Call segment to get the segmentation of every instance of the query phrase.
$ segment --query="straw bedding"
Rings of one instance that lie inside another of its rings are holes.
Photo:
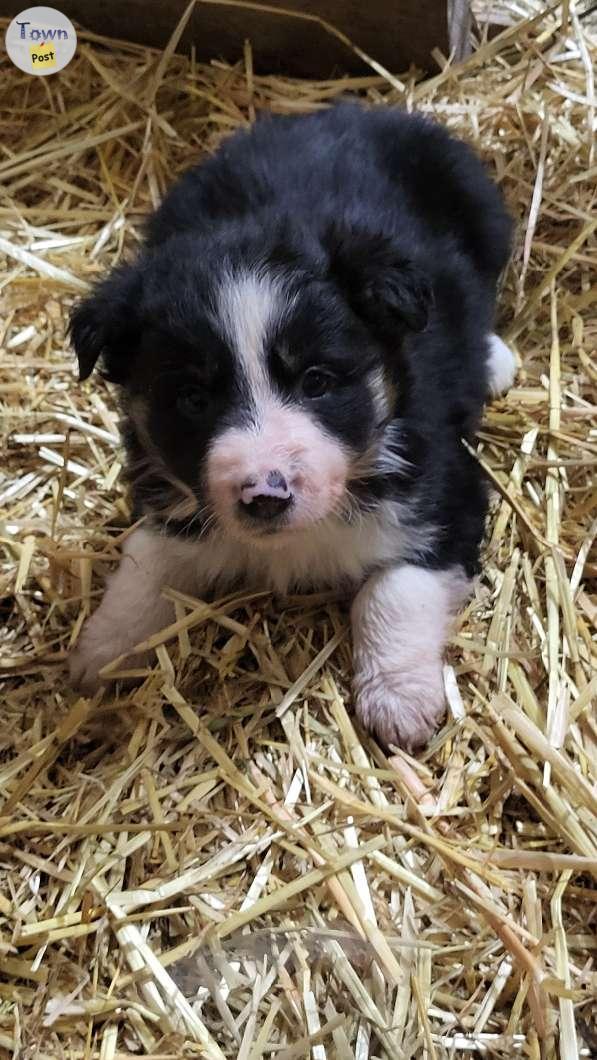
[[[588,25],[570,6],[515,25],[479,48],[465,65],[423,82],[416,73],[314,83],[253,75],[250,47],[234,67],[81,36],[77,57],[58,77],[34,79],[5,66],[0,101],[1,398],[3,402],[1,656],[4,689],[0,709],[0,1055],[33,1058],[295,1058],[513,1056],[572,1058],[597,1054],[595,920],[597,904],[595,599],[590,584],[597,570],[594,472],[597,448],[594,288],[595,96]],[[280,601],[263,594],[206,602],[177,595],[177,624],[156,638],[155,664],[134,691],[87,702],[69,688],[64,661],[118,554],[130,511],[122,488],[114,393],[98,379],[78,386],[65,334],[67,311],[81,290],[138,243],[141,220],[176,173],[264,108],[286,113],[321,107],[348,90],[380,105],[395,103],[431,112],[482,150],[519,220],[517,247],[503,286],[501,332],[517,351],[521,370],[512,392],[488,409],[476,452],[495,485],[483,577],[455,628],[445,671],[448,719],[423,756],[385,755],[351,720],[349,641],[344,603],[322,595]]]

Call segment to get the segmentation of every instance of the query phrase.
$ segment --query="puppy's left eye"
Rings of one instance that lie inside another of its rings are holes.
[[[198,387],[187,387],[177,398],[177,406],[182,415],[189,419],[198,419],[203,415],[206,405],[206,396],[205,391]]]
[[[301,381],[301,390],[305,397],[312,399],[324,396],[333,386],[335,382],[335,378],[332,373],[319,368],[310,368],[303,375]]]

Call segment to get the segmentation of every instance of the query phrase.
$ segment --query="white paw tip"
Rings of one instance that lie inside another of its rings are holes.
[[[360,721],[367,730],[371,732],[387,747],[394,745],[412,752],[426,745],[434,734],[445,712],[445,699],[440,669],[418,687],[416,679],[408,678],[404,681],[395,681],[376,678],[360,680],[358,673],[355,678],[356,712]]]
[[[143,666],[149,659],[151,653],[133,655],[133,664],[127,657],[131,652],[131,644],[124,634],[120,637],[106,635],[99,611],[97,620],[93,615],[86,625],[79,641],[70,656],[68,662],[71,685],[88,696],[96,693],[99,689],[111,685],[115,679],[109,675],[102,676],[103,668],[122,659],[123,666],[127,665]]]

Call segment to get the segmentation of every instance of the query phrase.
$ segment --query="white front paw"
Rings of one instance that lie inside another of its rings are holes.
[[[434,733],[445,710],[445,698],[441,665],[437,664],[415,674],[407,672],[357,671],[354,681],[357,716],[365,728],[371,732],[387,747],[392,744],[411,751],[426,744]]]
[[[122,628],[115,622],[105,621],[101,607],[85,624],[76,647],[69,657],[69,669],[71,681],[74,686],[89,695],[94,693],[104,684],[110,681],[109,675],[102,679],[99,672],[106,666],[121,656],[130,652],[134,645],[128,630]],[[122,662],[124,666],[142,666],[148,659],[149,652],[142,656],[138,654]]]

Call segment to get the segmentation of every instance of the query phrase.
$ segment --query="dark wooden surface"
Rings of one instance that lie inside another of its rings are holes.
[[[177,50],[187,51],[193,42],[199,59],[223,58],[235,62],[242,54],[244,39],[251,39],[256,71],[325,78],[340,72],[358,73],[366,69],[356,55],[317,24],[282,15],[198,2]],[[432,71],[437,69],[430,52],[436,47],[448,55],[450,43],[447,0],[269,0],[270,6],[317,15],[330,22],[362,49],[394,73],[406,70],[410,64]],[[108,36],[161,47],[167,42],[188,0],[58,0],[55,4],[63,13],[88,30]],[[25,0],[0,0],[0,15],[14,16],[27,6]]]

